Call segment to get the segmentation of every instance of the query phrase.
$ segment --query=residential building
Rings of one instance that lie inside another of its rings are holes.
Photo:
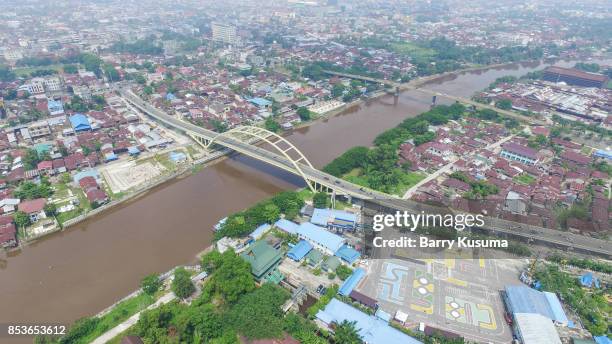
[[[233,45],[237,44],[237,38],[236,27],[234,26],[218,23],[212,23],[212,40],[216,42],[220,42]]]
[[[525,164],[530,165],[534,165],[538,162],[537,151],[529,147],[524,146],[514,142],[509,142],[504,144],[500,155],[505,158],[511,160],[518,161]]]

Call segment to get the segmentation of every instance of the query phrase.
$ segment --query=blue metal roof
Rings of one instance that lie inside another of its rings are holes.
[[[390,326],[387,322],[376,317],[367,314],[357,309],[334,298],[329,302],[325,308],[317,313],[316,317],[323,322],[329,325],[333,322],[340,323],[344,321],[355,322],[355,327],[364,342],[372,344],[421,344],[423,343],[413,338]]]
[[[360,257],[360,253],[354,249],[346,245],[343,245],[337,252],[336,250],[335,256],[336,256],[346,261],[347,263],[352,264]]]
[[[605,335],[601,335],[603,336],[599,336],[593,337],[593,338],[597,344],[612,344],[612,341]]]
[[[288,233],[293,234],[297,234],[298,228],[299,226],[295,223],[291,221],[284,219],[279,219],[274,225],[278,228]]]
[[[73,181],[78,184],[79,182],[82,178],[90,176],[96,179],[96,181],[99,181],[100,177],[98,171],[95,169],[89,169],[87,170],[81,171],[77,173],[73,176]]]
[[[327,249],[331,252],[337,252],[340,247],[346,242],[343,238],[320,227],[308,222],[305,222],[300,224],[297,230],[297,234],[303,238],[307,240],[315,243]]]
[[[517,286],[505,286],[506,294],[511,312],[514,313],[535,313],[540,314],[550,319],[560,323],[567,324],[568,320],[556,295],[549,292],[541,292],[523,285],[519,285]]]
[[[117,155],[113,152],[110,152],[105,154],[105,160],[108,161],[113,161],[118,159]]]
[[[139,154],[140,152],[140,151],[137,147],[133,146],[132,147],[128,147],[128,153],[132,155]]]
[[[344,296],[348,296],[357,285],[360,281],[365,275],[365,270],[361,268],[356,268],[353,272],[345,281],[340,288],[338,293]]]
[[[248,101],[259,107],[264,107],[269,106],[273,103],[272,102],[263,98],[255,97],[257,98],[254,98],[248,99]]]
[[[300,240],[287,254],[287,256],[295,261],[299,261],[314,248],[311,244],[304,240]]]
[[[91,126],[88,119],[85,115],[78,113],[73,115],[69,117],[69,119],[73,128],[75,131],[79,131],[90,130]]]
[[[258,227],[251,233],[248,235],[252,238],[256,240],[257,240],[265,234],[271,227],[271,225],[266,223],[264,223]]]
[[[341,220],[354,223],[358,220],[355,214],[344,211],[332,209],[325,209],[315,208],[312,216],[310,222],[318,225],[325,226],[330,222],[337,220]]]
[[[612,151],[604,150],[600,150],[602,149],[598,150],[594,153],[594,156],[604,158],[611,160],[612,160]]]

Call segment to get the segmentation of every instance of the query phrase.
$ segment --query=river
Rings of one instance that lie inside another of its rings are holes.
[[[280,191],[304,186],[298,177],[243,156],[235,156],[204,169],[197,174],[171,182],[152,190],[143,197],[111,210],[66,230],[49,236],[8,256],[0,253],[0,323],[69,323],[78,318],[95,314],[137,288],[141,278],[150,273],[166,271],[176,265],[194,262],[196,254],[211,244],[211,228],[216,221],[228,214],[247,207]],[[399,97],[385,96],[351,108],[336,116],[294,131],[286,137],[307,156],[315,166],[320,167],[354,145],[369,145],[379,133],[396,125],[404,119],[428,109],[432,97],[415,91],[403,92]],[[429,83],[426,87],[450,94],[468,97],[501,76],[508,75],[519,76],[531,71],[543,68],[544,64],[536,62],[517,64],[488,70],[462,73],[444,77]],[[562,66],[571,66],[574,62],[558,62]]]

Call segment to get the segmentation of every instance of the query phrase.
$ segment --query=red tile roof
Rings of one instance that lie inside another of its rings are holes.
[[[18,206],[18,210],[24,212],[28,214],[37,213],[43,210],[44,207],[46,203],[46,199],[42,198],[37,199],[24,201],[19,204]]]

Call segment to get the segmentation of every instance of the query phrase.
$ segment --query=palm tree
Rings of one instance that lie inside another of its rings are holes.
[[[337,344],[360,344],[363,342],[361,337],[358,332],[355,326],[356,322],[354,321],[350,322],[344,319],[340,324],[336,324],[334,331],[334,342]]]

